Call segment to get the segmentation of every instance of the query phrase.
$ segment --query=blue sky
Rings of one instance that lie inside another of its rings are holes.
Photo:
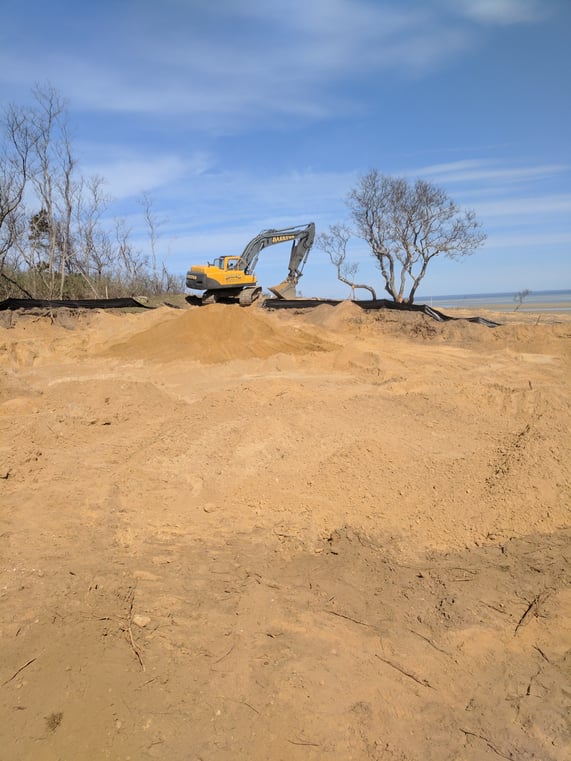
[[[81,173],[104,175],[113,203],[108,214],[128,218],[139,247],[147,247],[140,203],[141,193],[147,192],[161,221],[158,250],[171,272],[184,273],[189,265],[241,250],[261,229],[316,222],[318,232],[349,219],[344,199],[358,177],[373,168],[387,174],[427,178],[442,186],[461,206],[475,209],[489,237],[483,249],[460,262],[437,258],[419,290],[424,295],[571,288],[571,2],[567,0],[159,0],[104,0],[86,5],[73,0],[3,0],[0,33],[0,104],[28,102],[33,85],[49,82],[67,101]],[[313,249],[300,285],[303,296],[347,296],[325,254]],[[289,249],[286,244],[267,249],[259,260],[258,275],[264,286],[280,281],[285,274]],[[364,243],[354,238],[348,247],[353,260],[359,262],[359,279],[381,286],[380,274]]]

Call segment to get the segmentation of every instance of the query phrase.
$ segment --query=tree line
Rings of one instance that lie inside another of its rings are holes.
[[[159,223],[149,196],[143,193],[141,199],[143,218],[149,235],[150,255],[144,254],[133,245],[130,227],[123,218],[108,220],[106,216],[111,200],[105,191],[105,179],[100,176],[82,177],[72,143],[66,103],[52,86],[36,86],[32,92],[32,104],[28,106],[9,105],[2,113],[0,127],[0,298],[15,297],[60,299],[69,298],[103,298],[127,295],[164,293],[183,290],[182,278],[172,275],[158,262],[156,249]]]

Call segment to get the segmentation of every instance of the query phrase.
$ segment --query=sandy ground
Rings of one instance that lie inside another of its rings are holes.
[[[351,302],[294,313],[219,305],[128,314],[60,312],[53,317],[4,313],[0,336],[0,494],[0,760],[312,761],[316,759],[406,761],[503,759],[561,761],[571,758],[570,415],[571,315],[512,313],[494,330],[462,320],[442,325],[418,313],[364,312]]]

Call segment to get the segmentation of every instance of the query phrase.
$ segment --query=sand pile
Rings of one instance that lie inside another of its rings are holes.
[[[346,300],[335,306],[324,304],[307,311],[304,318],[309,323],[333,331],[337,331],[346,329],[352,326],[361,325],[365,317],[364,310],[352,301]]]
[[[121,313],[113,310],[74,310],[64,309],[38,314],[25,310],[2,314],[3,322],[0,332],[0,356],[4,367],[37,367],[54,362],[60,365],[67,360],[79,360],[95,354],[115,343],[128,340],[131,336],[151,328],[159,323],[163,325],[180,314],[175,310],[163,308],[142,312]]]
[[[240,359],[266,358],[280,353],[301,354],[332,350],[332,344],[296,327],[280,325],[275,316],[253,309],[248,310],[232,305],[213,305],[183,311],[174,319],[153,326],[118,343],[114,343],[104,350],[103,355],[129,360],[138,359],[165,362],[184,360],[194,360],[206,364],[213,364]]]

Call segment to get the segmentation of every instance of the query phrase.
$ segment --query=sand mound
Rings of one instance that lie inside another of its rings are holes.
[[[342,330],[352,325],[361,324],[364,318],[364,314],[363,309],[353,302],[348,300],[342,302],[335,306],[324,304],[307,311],[307,321],[311,323],[332,331]]]
[[[113,344],[105,349],[103,355],[126,359],[141,359],[165,362],[189,359],[208,364],[212,364],[240,359],[265,358],[279,353],[294,354],[305,354],[310,352],[331,350],[335,346],[296,327],[279,325],[274,316],[255,310],[247,310],[237,306],[213,305],[189,310],[165,323],[159,323],[119,343]]]

